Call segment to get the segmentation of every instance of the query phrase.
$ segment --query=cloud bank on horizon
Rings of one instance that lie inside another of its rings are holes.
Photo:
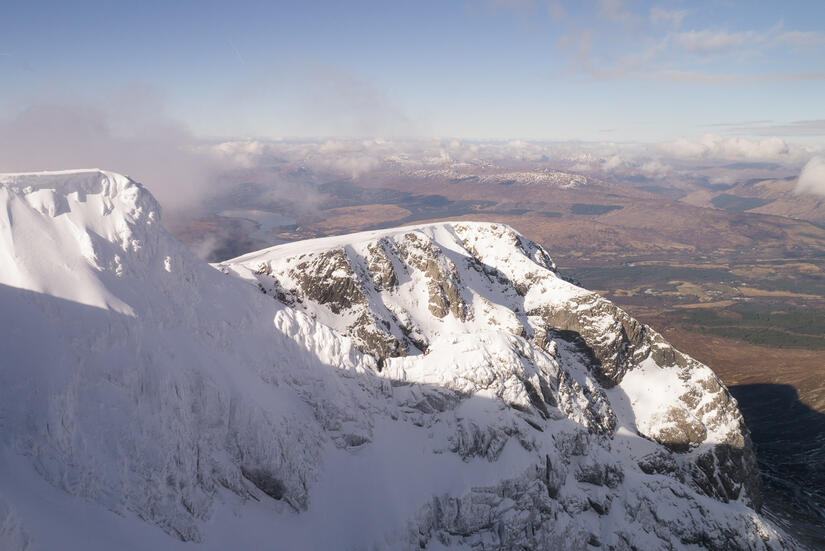
[[[776,137],[753,139],[706,134],[695,140],[681,139],[660,143],[567,142],[540,142],[520,140],[490,141],[447,139],[415,139],[401,140],[371,139],[263,140],[245,139],[205,145],[203,149],[227,164],[252,169],[269,166],[275,162],[304,167],[313,173],[328,178],[352,179],[362,185],[381,181],[383,173],[419,176],[434,170],[470,169],[487,166],[505,167],[522,162],[526,170],[564,170],[597,178],[615,181],[641,179],[666,183],[669,177],[706,178],[709,170],[714,173],[710,184],[730,184],[753,176],[742,176],[743,172],[756,170],[767,178],[795,178],[802,171],[797,193],[825,194],[825,186],[808,184],[823,175],[816,168],[825,156],[825,149],[793,144]]]
[[[355,178],[380,168],[388,160],[429,164],[477,161],[484,158],[547,159],[571,170],[606,175],[617,173],[660,179],[709,161],[777,163],[791,174],[801,174],[799,193],[822,193],[818,163],[825,145],[825,4],[813,1],[779,7],[747,2],[598,0],[588,3],[559,0],[486,0],[474,2],[365,3],[356,5],[321,1],[282,5],[241,2],[234,5],[149,2],[137,7],[96,1],[85,5],[6,3],[0,9],[0,172],[97,165],[122,171],[152,185],[163,205],[179,209],[218,191],[227,172],[254,168],[276,156],[298,158],[319,170]],[[102,42],[99,29],[111,30]]]
[[[195,136],[186,124],[167,114],[161,101],[146,90],[122,92],[93,104],[76,99],[62,103],[36,102],[0,123],[0,172],[13,172],[95,167],[117,170],[149,185],[163,206],[174,211],[198,207],[253,173],[284,162],[304,167],[317,177],[353,179],[368,185],[383,168],[410,174],[433,169],[525,162],[607,179],[638,177],[664,181],[669,177],[689,175],[710,164],[729,168],[733,179],[741,164],[770,165],[772,172],[800,176],[796,192],[825,195],[825,149],[794,144],[777,137],[754,138],[726,137],[711,132],[693,140],[685,138],[651,143],[583,142],[541,142],[525,140],[399,139],[262,139],[206,140]],[[276,179],[268,182],[273,194],[290,194],[289,182]],[[304,207],[313,209],[312,198],[307,196]],[[715,176],[721,183],[727,177]]]

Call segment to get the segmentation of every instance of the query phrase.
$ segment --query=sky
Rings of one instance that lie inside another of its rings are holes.
[[[706,134],[754,137],[777,136],[790,141],[820,145],[825,133],[825,1],[773,1],[670,2],[525,0],[336,2],[83,2],[0,2],[0,122],[14,120],[34,108],[73,113],[86,108],[119,113],[117,125],[138,125],[161,114],[183,131],[202,138],[352,136],[646,142],[699,137]]]

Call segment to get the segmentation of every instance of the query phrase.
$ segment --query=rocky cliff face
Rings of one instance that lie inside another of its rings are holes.
[[[77,172],[0,176],[0,545],[3,549],[126,548],[137,540],[157,549],[225,548],[326,549],[548,548],[553,549],[793,549],[796,545],[759,514],[759,482],[748,435],[734,401],[710,369],[672,349],[661,337],[602,298],[560,278],[547,252],[504,225],[466,223],[436,224],[291,244],[261,251],[212,267],[201,262],[162,230],[157,204],[143,187],[113,172]]]
[[[562,540],[596,545],[617,515],[643,523],[636,527],[667,539],[721,549],[758,547],[761,536],[739,542],[738,528],[720,526],[701,498],[711,498],[714,503],[739,503],[758,511],[761,505],[760,480],[747,430],[734,400],[709,368],[673,349],[662,337],[606,300],[561,278],[547,252],[505,225],[458,223],[407,228],[288,245],[254,253],[219,266],[253,282],[263,291],[349,336],[359,350],[375,358],[382,377],[389,378],[395,387],[431,385],[439,396],[422,390],[410,409],[420,411],[422,427],[443,423],[442,412],[459,409],[467,397],[483,395],[499,401],[512,413],[486,425],[464,418],[448,449],[464,457],[481,456],[494,462],[508,440],[515,439],[526,451],[539,452],[534,469],[500,486],[475,490],[462,496],[434,499],[418,515],[416,543],[425,546],[430,542],[557,547]],[[656,510],[664,492],[669,500],[684,500],[694,520],[662,518]],[[616,548],[645,547],[633,529],[606,540]],[[559,532],[559,514],[572,520]]]

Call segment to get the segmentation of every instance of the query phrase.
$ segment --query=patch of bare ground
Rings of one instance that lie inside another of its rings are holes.
[[[410,211],[394,205],[378,204],[365,205],[327,209],[321,213],[321,219],[313,226],[322,233],[347,233],[361,230],[381,224],[391,223],[399,221],[410,215]]]

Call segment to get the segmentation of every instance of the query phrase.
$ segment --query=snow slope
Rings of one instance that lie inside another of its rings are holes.
[[[607,548],[747,549],[794,548],[795,544],[759,515],[759,482],[748,437],[734,401],[708,368],[674,351],[657,335],[603,299],[561,279],[545,250],[505,226],[463,223],[420,226],[278,246],[212,267],[198,260],[162,229],[158,205],[144,187],[116,173],[89,171],[0,175],[0,549],[15,549],[218,549],[531,548],[582,549],[598,545]]]

